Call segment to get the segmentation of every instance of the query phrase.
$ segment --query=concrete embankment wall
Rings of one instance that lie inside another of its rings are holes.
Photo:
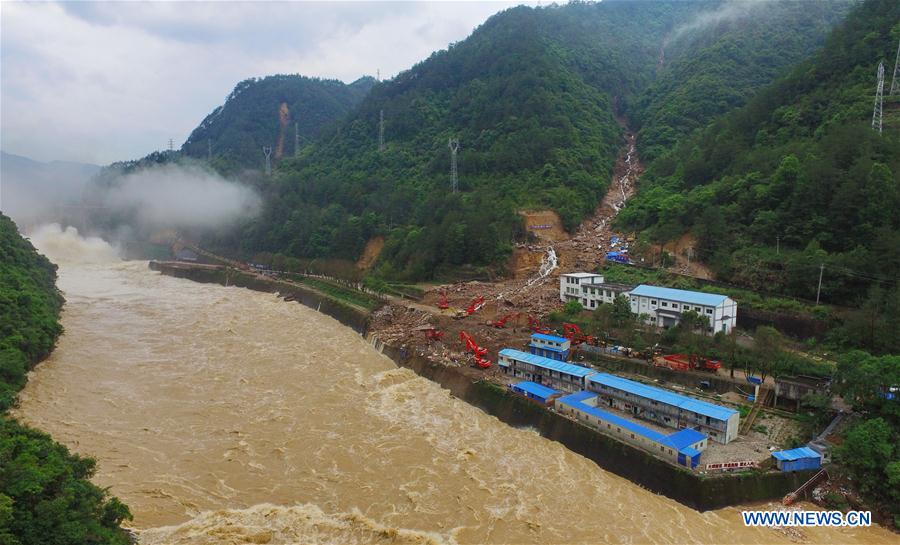
[[[648,489],[699,510],[714,509],[731,505],[778,499],[797,488],[811,476],[810,472],[793,474],[749,472],[741,475],[702,476],[661,460],[642,450],[615,440],[490,383],[477,380],[478,375],[468,368],[450,367],[430,361],[400,347],[383,344],[372,338],[375,346],[399,365],[407,368],[447,389],[455,396],[515,427],[532,427],[542,435],[593,461],[603,468]],[[363,335],[367,332],[369,313],[311,290],[270,279],[264,279],[239,271],[217,267],[189,267],[152,261],[150,267],[165,274],[196,281],[243,287],[260,291],[293,295],[296,301],[331,316]],[[640,366],[638,362],[612,360],[618,364]],[[639,371],[647,372],[643,365]]]

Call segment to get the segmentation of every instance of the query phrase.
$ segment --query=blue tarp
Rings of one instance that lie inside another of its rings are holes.
[[[705,416],[719,420],[727,420],[739,411],[703,401],[698,400],[672,392],[605,373],[598,373],[589,377],[589,381],[614,388],[638,396],[681,408]]]

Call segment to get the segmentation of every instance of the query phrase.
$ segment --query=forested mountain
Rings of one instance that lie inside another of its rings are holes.
[[[62,329],[57,319],[63,300],[55,285],[56,268],[17,232],[16,224],[0,213],[0,543],[14,545],[42,545],[48,543],[63,545],[105,544],[124,545],[130,541],[118,525],[131,514],[121,502],[89,481],[96,467],[93,460],[70,454],[67,449],[45,434],[21,425],[4,414],[26,382],[26,372],[51,351]]]
[[[662,45],[677,29],[690,29],[684,45],[675,45],[674,60],[690,58],[699,46],[719,55],[715,36],[732,34],[718,26],[690,26],[704,14],[717,13],[726,3],[694,2],[605,2],[597,4],[576,3],[545,8],[513,8],[491,18],[469,37],[386,82],[376,85],[352,115],[302,152],[299,158],[282,161],[263,216],[231,242],[248,251],[259,249],[299,256],[356,258],[367,238],[378,234],[387,236],[379,273],[409,279],[427,278],[463,264],[496,265],[500,270],[514,238],[523,236],[517,210],[548,207],[558,212],[567,228],[573,228],[593,209],[608,185],[623,129],[615,122],[616,105],[637,95],[655,80]],[[766,19],[766,29],[743,43],[761,50],[770,33],[796,33],[787,56],[798,56],[822,39],[829,18],[820,8],[803,10],[792,4],[792,16]],[[459,194],[451,194],[449,138],[459,138]],[[723,68],[723,79],[746,63],[769,63],[769,56],[747,54]],[[384,110],[386,150],[378,153],[378,119]],[[668,101],[668,91],[663,87],[657,100]],[[649,112],[649,105],[637,102],[637,106]]]
[[[890,74],[900,35],[900,3],[893,0],[870,0],[854,8],[843,24],[830,35],[823,49],[779,81],[756,95],[746,106],[711,123],[653,161],[642,179],[639,194],[619,218],[624,227],[641,231],[658,241],[669,240],[691,229],[699,239],[695,254],[712,264],[723,276],[750,286],[815,299],[820,264],[825,266],[822,294],[826,301],[852,305],[870,289],[895,289],[900,264],[900,121],[896,96],[885,101],[886,123],[882,135],[870,128],[878,62],[889,65],[885,92],[890,88]],[[883,294],[876,297],[881,307],[887,303]]]
[[[760,89],[798,62],[804,60],[822,46],[830,28],[843,19],[852,2],[839,0],[818,2],[784,0],[777,2],[728,2],[716,11],[705,12],[689,22],[672,30],[665,36],[661,50],[657,78],[633,100],[629,101],[628,113],[634,128],[638,130],[638,144],[642,158],[646,161],[654,159],[691,131],[705,126],[712,118],[741,106]]]
[[[191,134],[180,150],[185,156],[206,159],[211,149],[218,170],[232,171],[242,168],[261,169],[264,164],[263,146],[272,146],[274,160],[295,154],[295,123],[299,134],[301,148],[317,137],[324,127],[337,121],[359,103],[376,81],[371,77],[364,77],[348,85],[336,80],[325,80],[297,75],[276,75],[263,78],[251,78],[238,83],[222,105],[209,114]]]

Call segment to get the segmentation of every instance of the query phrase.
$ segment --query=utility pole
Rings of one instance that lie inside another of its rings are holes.
[[[299,123],[295,121],[295,137],[294,142],[295,146],[294,151],[294,155],[297,156],[299,155],[300,146],[299,127]]]
[[[265,156],[265,172],[267,176],[271,176],[271,159],[270,159],[272,151],[272,146],[263,146],[262,150]]]
[[[377,69],[376,70],[376,82],[380,82],[380,68],[379,68]]]
[[[898,48],[895,62],[895,66],[892,78],[892,82],[890,90],[889,95],[893,95],[896,93],[900,93],[900,81],[897,80],[900,78],[900,40],[898,40]]]
[[[451,192],[454,193],[458,192],[458,180],[457,157],[459,146],[459,139],[450,138],[448,143],[451,154]]]
[[[820,264],[820,271],[817,291],[816,302],[817,307],[818,305],[820,300],[820,296],[822,281],[823,276],[824,264]]]
[[[882,61],[878,65],[876,91],[872,122],[872,128],[882,134],[883,105],[884,70],[884,62]]]
[[[384,113],[383,109],[380,110],[379,127],[379,152],[383,152],[384,148]]]
[[[777,235],[776,238],[776,255],[780,255],[780,235]]]

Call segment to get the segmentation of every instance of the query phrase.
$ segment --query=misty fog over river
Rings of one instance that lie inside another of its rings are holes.
[[[435,384],[397,366],[350,329],[299,304],[283,302],[274,295],[166,277],[148,269],[146,262],[122,262],[106,243],[49,227],[32,234],[33,243],[59,265],[59,285],[68,300],[61,319],[66,330],[52,356],[33,371],[15,416],[47,432],[74,451],[98,459],[97,484],[107,487],[130,506],[143,543],[756,543],[825,542],[836,543],[895,543],[896,536],[881,528],[776,530],[744,528],[737,508],[700,513],[638,487],[531,431],[514,429],[454,398]]]

